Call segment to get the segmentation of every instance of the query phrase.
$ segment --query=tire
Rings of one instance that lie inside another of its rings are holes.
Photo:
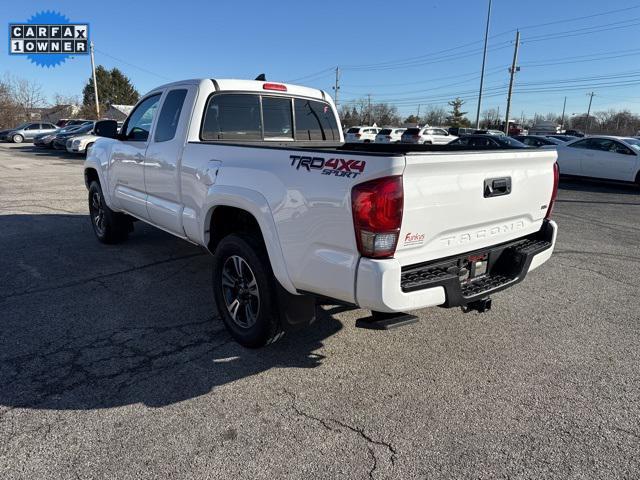
[[[13,143],[21,143],[24,141],[24,137],[20,134],[16,134],[12,136],[12,139]]]
[[[97,181],[93,181],[90,185],[88,198],[90,217],[94,232],[97,238],[101,243],[110,244],[114,244],[122,242],[127,239],[129,233],[133,228],[131,220],[127,215],[112,211],[105,202],[103,193],[100,185]]]
[[[252,236],[245,234],[231,234],[221,240],[215,251],[213,262],[213,291],[216,304],[225,325],[232,337],[241,345],[250,348],[258,348],[277,341],[283,334],[277,302],[276,280],[273,274],[264,245]]]
[[[432,142],[430,141],[426,141],[422,144],[427,145],[432,145]]]
[[[370,143],[370,140],[364,140],[363,143]]]

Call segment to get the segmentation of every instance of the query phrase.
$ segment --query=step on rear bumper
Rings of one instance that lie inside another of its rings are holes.
[[[356,292],[358,304],[364,308],[387,312],[412,310],[437,305],[445,307],[463,306],[521,282],[528,272],[546,262],[551,256],[555,243],[557,232],[557,225],[552,221],[544,221],[542,228],[536,233],[505,243],[433,261],[400,267],[396,260],[380,261],[362,259],[359,266]],[[461,281],[458,273],[470,256],[487,255],[487,274],[471,281]]]

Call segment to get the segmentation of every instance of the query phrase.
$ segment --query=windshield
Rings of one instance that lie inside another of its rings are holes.
[[[73,132],[79,130],[80,127],[76,125],[73,126],[67,127],[66,127],[59,130],[58,133],[68,133]]]
[[[30,122],[25,123],[18,125],[20,126],[15,127],[15,130],[19,130],[24,128],[29,125],[30,125]]]
[[[640,139],[632,138],[625,138],[624,141],[629,145],[635,149],[635,150],[640,151]]]
[[[414,135],[419,134],[420,130],[419,128],[409,128],[403,132],[410,135]]]
[[[355,127],[353,128],[349,128],[351,129],[347,130],[347,133],[358,133],[360,130],[360,128]]]
[[[392,130],[390,129],[383,129],[378,133],[381,135],[387,135],[391,134]]]
[[[501,143],[517,147],[525,147],[526,149],[526,145],[510,137],[504,136],[500,136],[496,135],[495,140]]]

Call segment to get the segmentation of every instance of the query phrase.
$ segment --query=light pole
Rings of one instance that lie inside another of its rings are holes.
[[[486,24],[484,43],[483,56],[480,83],[478,100],[476,120],[476,129],[480,129],[480,114],[482,97],[484,76],[486,59],[487,48],[490,19],[492,3],[492,0],[489,0],[488,10]]]

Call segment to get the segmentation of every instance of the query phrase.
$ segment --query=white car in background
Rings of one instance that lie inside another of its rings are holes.
[[[402,134],[401,141],[403,143],[418,144],[427,144],[440,145],[447,144],[459,137],[452,135],[445,129],[436,127],[424,127],[420,128],[416,127],[417,128],[409,128]]]
[[[375,136],[375,143],[400,143],[402,135],[406,129],[404,128],[384,128]]]
[[[370,143],[375,142],[375,136],[379,133],[381,129],[377,127],[357,126],[349,128],[346,132],[345,137],[345,143]]]
[[[90,147],[100,137],[93,134],[93,132],[88,133],[72,137],[67,140],[65,145],[67,152],[77,154],[82,154],[86,155],[88,147]]]
[[[557,147],[559,169],[561,174],[598,178],[640,183],[640,140],[632,137],[604,136],[591,136],[574,140]]]

